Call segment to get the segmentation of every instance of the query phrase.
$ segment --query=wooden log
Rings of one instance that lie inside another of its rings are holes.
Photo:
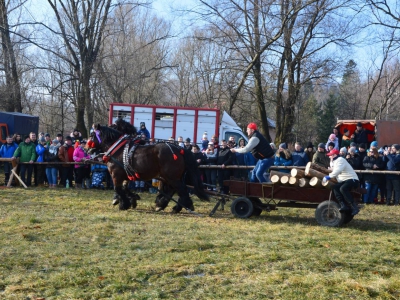
[[[335,184],[334,182],[330,181],[325,181],[327,182],[322,181],[321,183],[323,187],[327,188],[328,189],[332,189]]]
[[[290,173],[292,177],[300,178],[304,178],[306,175],[305,176],[305,171],[301,169],[294,168],[290,171],[292,172]]]
[[[270,179],[273,184],[282,184],[280,183],[280,179],[279,175],[275,174],[275,175],[270,176]]]
[[[290,177],[291,176],[285,175],[281,177],[280,180],[280,181],[283,185],[287,185],[289,183],[289,179]]]
[[[317,164],[310,162],[306,164],[306,170],[308,170],[310,168],[314,170],[318,171],[327,175],[331,172],[331,171],[326,168],[323,167]]]
[[[307,177],[312,177],[310,178],[316,177],[321,180],[326,176],[328,175],[313,169],[310,167],[308,168],[306,167],[305,173]],[[333,177],[330,181],[334,183],[337,183],[337,180],[334,178]]]
[[[309,179],[307,178],[300,178],[299,181],[299,187],[307,187],[311,186],[309,184]]]
[[[299,185],[299,178],[294,177],[290,177],[289,180],[289,184],[292,185],[297,185],[295,186]]]
[[[270,177],[272,177],[274,175],[278,175],[280,179],[282,176],[289,176],[289,174],[284,172],[280,172],[275,170],[271,170],[270,173]]]
[[[322,187],[322,184],[321,179],[320,179],[317,177],[312,177],[309,182],[310,186],[318,188]]]

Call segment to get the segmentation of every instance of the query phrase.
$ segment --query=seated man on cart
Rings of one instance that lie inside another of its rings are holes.
[[[249,123],[247,127],[247,133],[250,139],[248,143],[245,147],[241,148],[234,148],[230,149],[231,152],[236,153],[246,153],[250,152],[258,161],[254,169],[253,169],[250,181],[253,182],[266,182],[266,179],[264,177],[264,173],[273,165],[274,161],[274,157],[275,151],[271,148],[270,144],[266,139],[257,129],[257,125],[254,123]]]
[[[351,193],[351,190],[359,187],[359,180],[357,175],[354,171],[350,164],[343,157],[339,156],[339,150],[333,149],[326,155],[329,156],[332,162],[332,171],[329,175],[324,177],[325,180],[329,180],[332,178],[337,178],[338,183],[334,185],[333,190],[336,198],[339,202],[341,206],[339,210],[341,212],[347,211],[351,211],[351,215],[355,215],[359,213],[359,209]]]

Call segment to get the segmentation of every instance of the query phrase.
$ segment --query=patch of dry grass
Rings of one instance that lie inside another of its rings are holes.
[[[329,228],[317,226],[312,209],[283,209],[245,220],[235,219],[229,212],[229,207],[223,212],[219,210],[213,218],[207,216],[215,203],[195,202],[196,210],[205,217],[196,217],[185,212],[175,216],[167,212],[154,213],[153,208],[154,195],[146,194],[138,204],[138,209],[121,212],[111,205],[112,191],[28,189],[1,189],[0,213],[0,299],[7,299],[200,299],[400,299],[400,268],[399,207],[366,206],[356,218],[343,228]]]

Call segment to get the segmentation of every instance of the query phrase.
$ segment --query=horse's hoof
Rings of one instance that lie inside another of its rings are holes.
[[[112,204],[114,206],[118,204],[119,204],[119,199],[113,199]]]
[[[179,205],[175,205],[172,209],[172,213],[179,213],[182,209],[183,208]]]
[[[163,211],[164,209],[160,207],[156,207],[155,210],[157,212]]]

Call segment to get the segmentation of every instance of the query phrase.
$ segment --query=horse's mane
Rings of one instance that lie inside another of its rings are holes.
[[[129,134],[135,136],[137,135],[137,131],[135,127],[128,122],[121,118],[118,118],[116,121],[114,126],[112,127],[115,129],[119,131],[124,134]]]
[[[100,126],[99,130],[100,129],[103,141],[113,142],[117,140],[121,135],[121,132],[117,130],[110,127],[104,126]]]

